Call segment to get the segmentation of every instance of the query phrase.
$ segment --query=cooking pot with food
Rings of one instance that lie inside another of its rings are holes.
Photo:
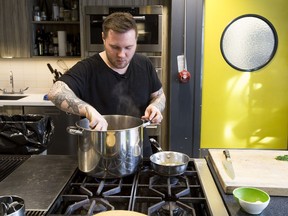
[[[155,139],[151,138],[150,137],[150,142],[158,151],[158,152],[151,155],[150,158],[151,166],[154,171],[160,175],[165,176],[177,176],[183,174],[186,170],[190,159],[188,155],[179,152],[171,151],[163,151],[160,145]]]
[[[95,131],[89,127],[89,120],[85,118],[77,122],[76,121],[76,126],[71,126],[67,127],[67,132],[73,135],[78,135],[78,166],[81,171],[98,178],[118,178],[132,174],[137,170],[143,158],[143,128],[150,124],[150,122],[145,123],[139,118],[123,115],[103,115],[108,124],[108,128],[107,131]]]

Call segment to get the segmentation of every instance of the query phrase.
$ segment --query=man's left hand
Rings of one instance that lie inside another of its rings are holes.
[[[155,106],[151,104],[146,108],[144,115],[143,117],[142,115],[142,119],[149,121],[151,121],[151,123],[160,123],[162,121],[163,117],[159,109]]]

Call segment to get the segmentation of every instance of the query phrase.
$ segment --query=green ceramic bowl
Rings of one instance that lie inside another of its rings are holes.
[[[260,214],[268,205],[270,201],[270,196],[264,191],[256,188],[244,187],[239,187],[241,188],[236,188],[233,192],[234,197],[238,203],[239,203],[243,210],[250,214]]]

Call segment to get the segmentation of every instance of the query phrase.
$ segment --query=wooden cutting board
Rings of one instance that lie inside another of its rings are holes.
[[[212,163],[214,169],[224,190],[228,194],[232,194],[233,190],[238,187],[255,187],[261,189],[265,191],[270,195],[275,196],[288,196],[288,161],[279,161],[274,158],[280,155],[288,155],[288,151],[266,150],[239,150],[229,149],[232,160],[233,167],[235,172],[235,178],[231,179],[227,174],[223,166],[222,161],[226,159],[222,151],[225,149],[209,149],[209,154],[208,156]]]

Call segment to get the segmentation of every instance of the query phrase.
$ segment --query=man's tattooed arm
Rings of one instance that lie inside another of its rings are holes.
[[[163,90],[162,88],[158,90],[158,91],[151,94],[151,100],[150,104],[153,105],[158,108],[161,113],[165,108],[166,98]]]
[[[76,115],[85,116],[86,112],[85,107],[89,105],[85,102],[79,99],[74,93],[68,86],[68,85],[61,81],[56,81],[50,90],[48,94],[48,98],[55,104],[55,106],[62,110]]]

